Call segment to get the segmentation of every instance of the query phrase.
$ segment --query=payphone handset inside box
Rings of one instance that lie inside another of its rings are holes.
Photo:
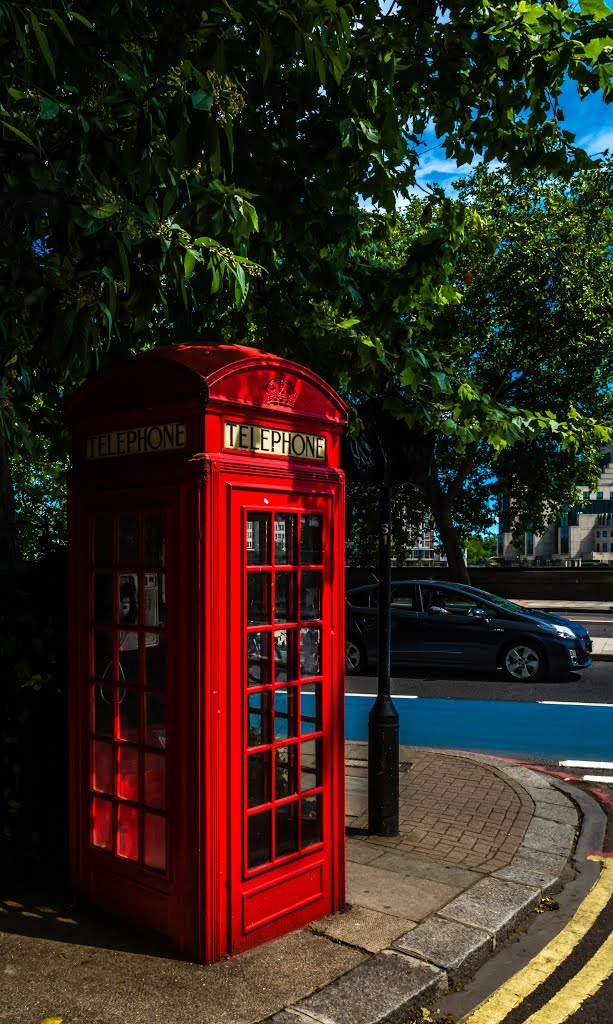
[[[127,627],[125,631],[120,634],[120,652],[133,651],[138,650],[138,632],[130,627],[138,622],[138,575],[134,573],[122,573],[119,577],[119,622]],[[144,602],[143,612],[144,624],[155,627],[160,626],[160,598],[158,578],[157,573],[145,573],[143,578]],[[155,633],[145,633],[145,646],[150,647],[157,646],[159,642],[159,635]]]

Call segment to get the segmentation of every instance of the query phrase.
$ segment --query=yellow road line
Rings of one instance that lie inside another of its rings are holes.
[[[593,995],[613,972],[613,934],[611,934],[594,955],[574,977],[546,1004],[526,1020],[523,1024],[561,1024],[579,1009],[583,1002]]]
[[[577,944],[587,933],[613,895],[613,861],[609,860],[603,862],[601,874],[566,926],[530,962],[475,1008],[461,1019],[460,1024],[499,1024],[506,1016],[551,975],[556,968],[567,958]]]

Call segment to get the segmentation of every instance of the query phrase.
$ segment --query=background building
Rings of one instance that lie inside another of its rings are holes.
[[[523,545],[519,547],[513,545],[511,533],[500,529],[498,539],[498,555],[506,560],[514,561],[521,560],[538,563],[543,562],[556,562],[593,561],[602,562],[613,561],[613,443],[603,447],[602,471],[598,479],[596,489],[592,491],[580,486],[583,499],[587,502],[582,508],[574,507],[556,523],[551,525],[541,536],[529,531],[524,534]]]

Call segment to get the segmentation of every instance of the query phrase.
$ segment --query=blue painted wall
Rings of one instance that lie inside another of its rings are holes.
[[[454,700],[450,699],[406,698],[394,696],[394,702],[400,718],[400,744],[459,749],[524,757],[571,758],[591,760],[613,760],[613,706],[603,705],[592,706],[565,704],[552,705],[522,702]],[[368,715],[374,700],[373,695],[348,695],[345,702],[346,740],[368,740]]]

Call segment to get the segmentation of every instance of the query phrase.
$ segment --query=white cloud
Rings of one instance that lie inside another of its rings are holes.
[[[577,144],[584,149],[591,155],[597,155],[606,149],[613,150],[613,126],[610,125],[600,130],[584,135],[578,137]]]

